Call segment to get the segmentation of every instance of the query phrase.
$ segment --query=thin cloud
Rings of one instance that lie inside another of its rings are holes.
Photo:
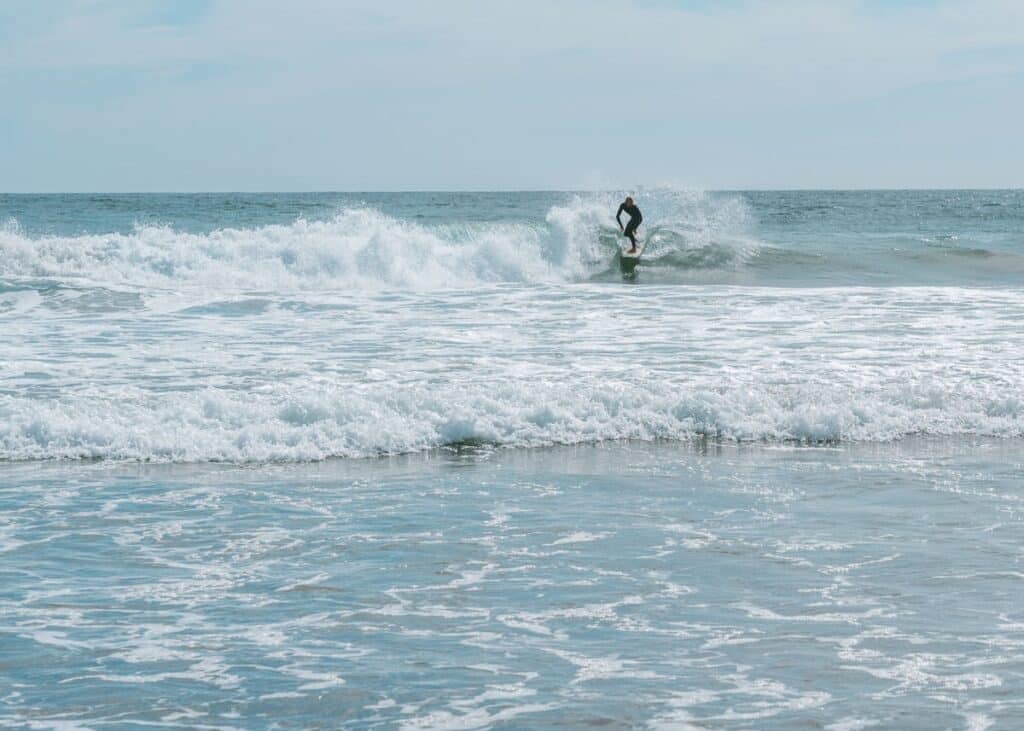
[[[1024,4],[994,0],[923,3],[756,1],[740,3],[496,2],[445,0],[430,3],[224,0],[190,4],[180,16],[167,16],[163,2],[68,2],[21,21],[21,32],[0,50],[3,85],[22,144],[40,150],[61,146],[72,129],[88,132],[99,154],[118,157],[132,140],[162,139],[163,150],[145,152],[152,183],[135,173],[124,185],[162,188],[205,187],[172,160],[202,155],[215,187],[242,187],[253,180],[246,156],[266,156],[258,186],[347,187],[377,186],[476,187],[566,187],[586,176],[615,177],[624,174],[594,165],[626,137],[634,152],[627,183],[683,174],[696,185],[791,185],[826,151],[836,186],[866,175],[861,144],[844,159],[819,127],[843,123],[840,112],[876,125],[878,105],[929,89],[924,108],[938,105],[944,88],[961,89],[964,83],[987,83],[1019,99],[1024,59]],[[0,184],[11,190],[69,175],[68,171],[14,169],[0,173]],[[807,140],[807,159],[781,171],[771,150],[791,138]],[[1018,158],[994,160],[992,181],[1006,183]],[[1008,97],[989,100],[991,115],[1014,114],[1021,104]],[[72,173],[81,185],[113,185],[104,174]],[[90,101],[65,92],[76,77],[89,82]],[[970,137],[976,130],[951,124],[931,134]],[[294,156],[266,155],[283,144]],[[112,108],[129,90],[133,103]],[[233,125],[245,126],[235,137],[224,132]]]

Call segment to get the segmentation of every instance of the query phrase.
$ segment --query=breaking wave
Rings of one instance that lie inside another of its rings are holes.
[[[610,195],[577,196],[549,210],[543,221],[456,222],[432,226],[389,216],[372,207],[347,207],[328,220],[296,220],[292,224],[220,229],[207,233],[187,233],[168,226],[138,225],[129,233],[88,234],[76,236],[28,236],[12,221],[0,229],[0,278],[32,278],[83,286],[175,289],[192,287],[270,291],[395,288],[417,289],[460,288],[486,283],[568,282],[594,279],[615,273],[615,259],[622,241],[612,215],[619,197]],[[648,218],[659,222],[649,233],[648,257],[652,265],[681,267],[729,267],[745,258],[757,245],[745,235],[750,214],[742,200],[697,192],[660,191],[640,198]]]
[[[970,435],[1017,437],[1024,435],[1024,402],[1017,395],[1001,395],[963,383],[954,388],[891,385],[874,393],[857,393],[841,387],[830,390],[733,388],[689,389],[645,381],[610,385],[591,381],[571,385],[512,380],[500,385],[447,385],[443,387],[326,386],[310,387],[267,386],[255,393],[208,389],[187,393],[164,394],[125,387],[113,393],[92,392],[49,401],[0,396],[0,460],[99,459],[187,462],[225,461],[232,462],[302,461],[409,453],[453,445],[491,445],[499,447],[533,447],[624,440],[690,440],[708,437],[731,441],[792,442],[887,441],[910,435]]]

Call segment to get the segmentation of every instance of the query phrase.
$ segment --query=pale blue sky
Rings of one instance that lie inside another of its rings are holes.
[[[1019,0],[703,0],[500,0],[292,0],[8,0],[0,7],[0,191],[344,190],[609,188],[667,184],[710,189],[829,187],[1024,187],[1024,3]]]

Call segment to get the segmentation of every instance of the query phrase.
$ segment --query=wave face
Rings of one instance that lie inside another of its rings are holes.
[[[789,442],[890,441],[913,435],[1024,437],[1024,288],[1016,271],[1021,249],[1013,231],[1024,208],[1018,194],[723,194],[662,190],[639,193],[647,248],[636,277],[625,282],[616,257],[621,240],[612,218],[620,194],[431,194],[334,197],[303,196],[1,197],[0,282],[0,460],[75,459],[262,462],[364,457],[470,444],[515,448],[629,439]]]

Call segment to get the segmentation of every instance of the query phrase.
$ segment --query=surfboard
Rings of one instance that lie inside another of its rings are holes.
[[[635,274],[635,268],[639,262],[646,245],[640,245],[636,253],[628,253],[628,249],[624,248],[620,250],[620,264],[623,274],[627,276],[631,276]]]

